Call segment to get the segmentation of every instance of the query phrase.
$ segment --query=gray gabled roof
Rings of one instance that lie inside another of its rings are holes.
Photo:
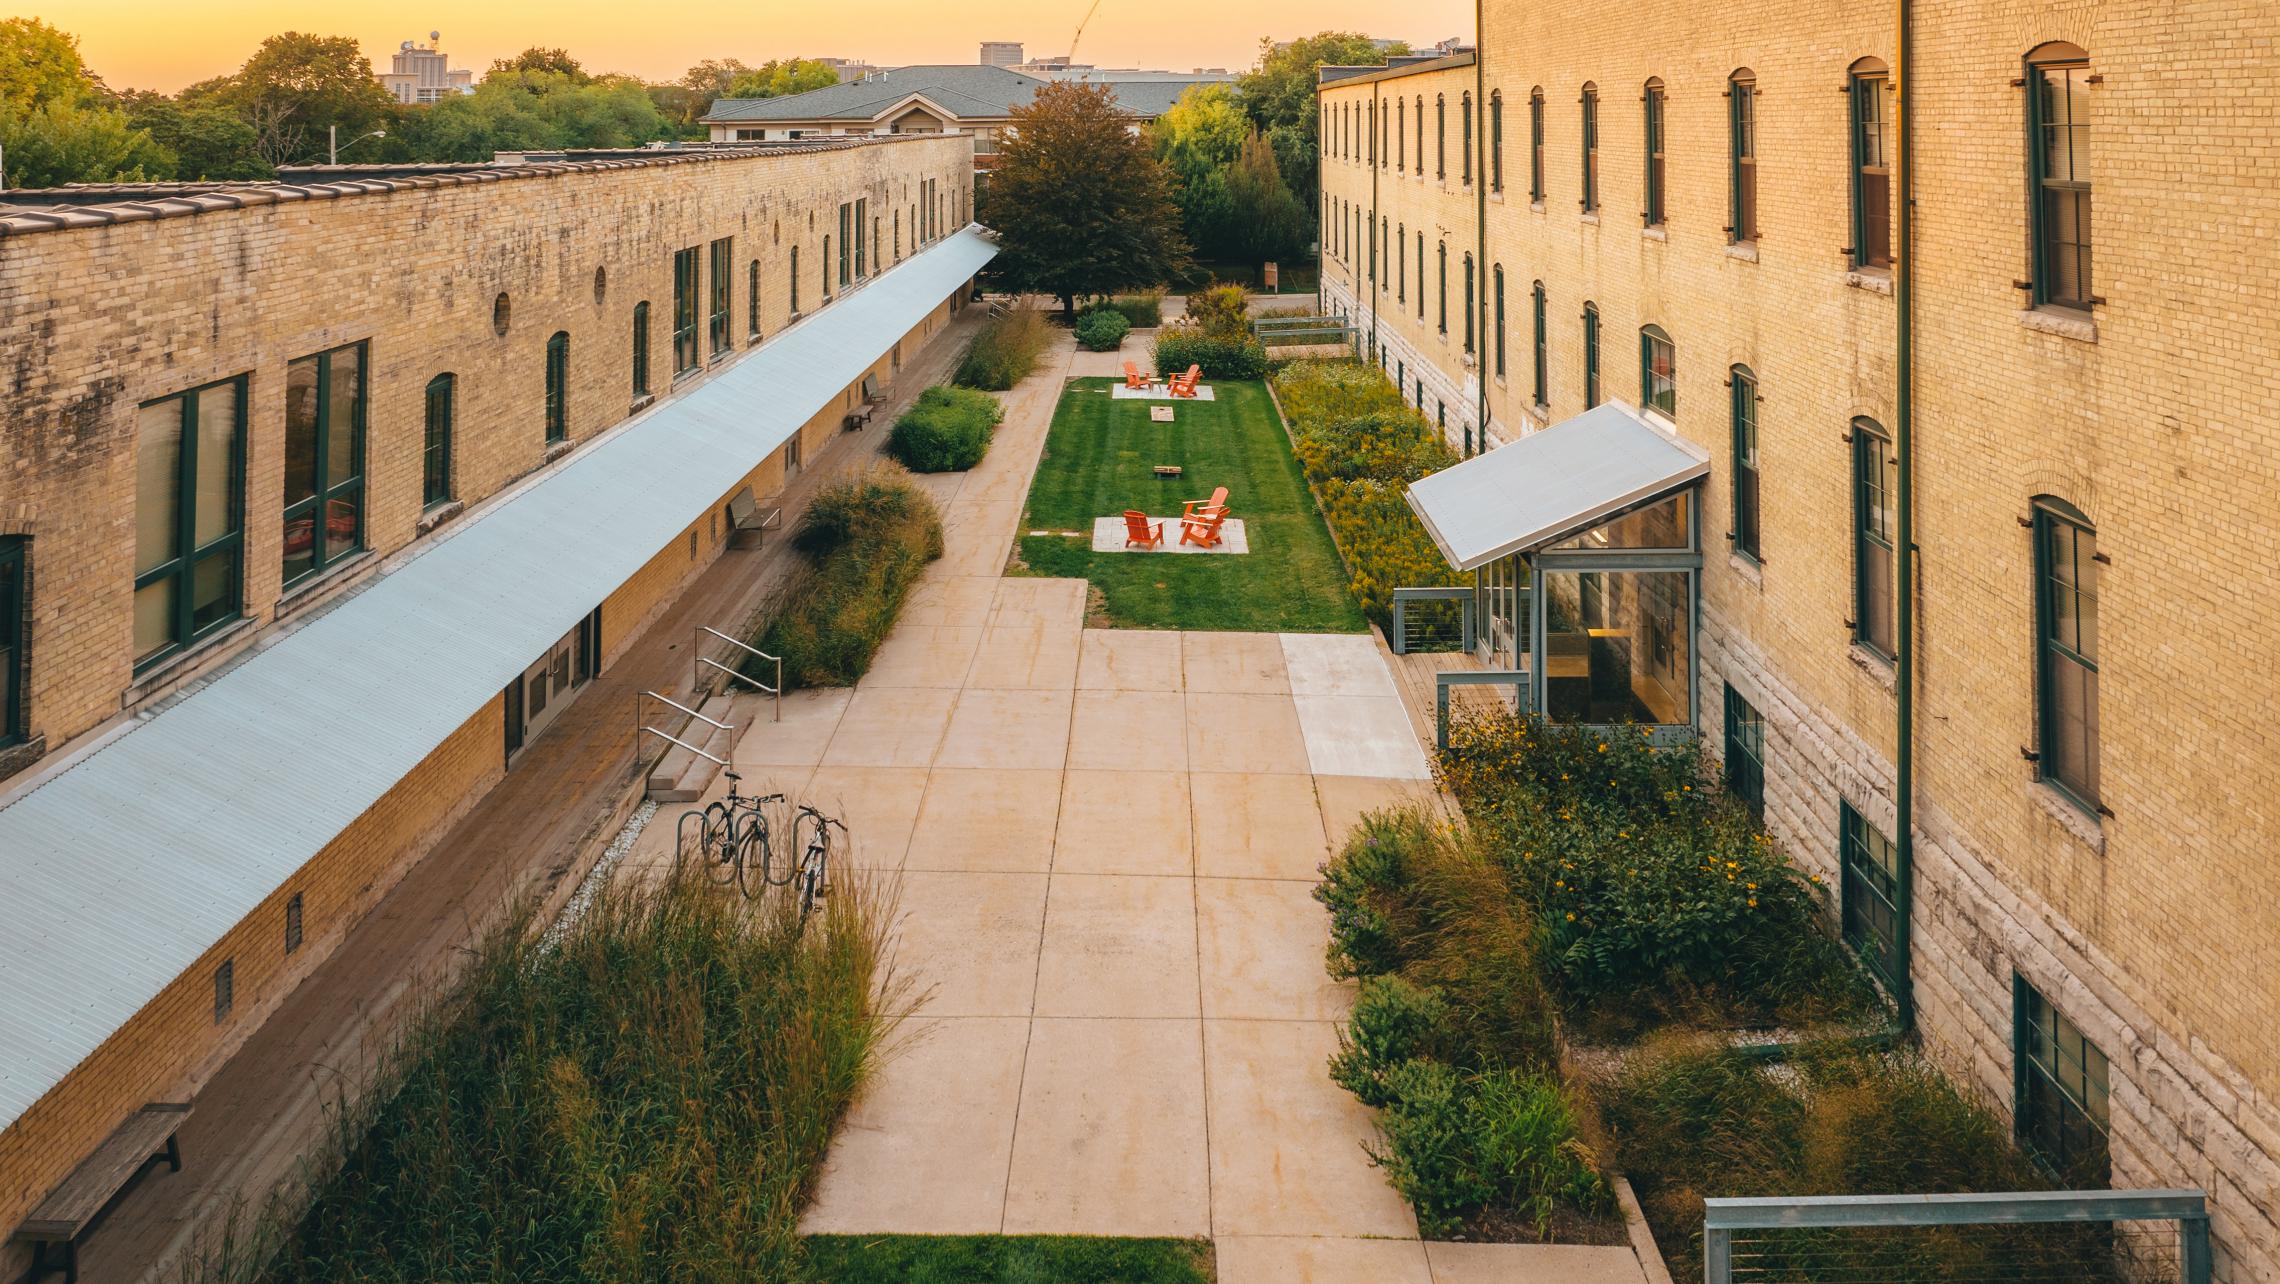
[[[867,121],[912,96],[921,96],[961,119],[1001,119],[1030,102],[1036,91],[1051,81],[1002,67],[982,65],[918,65],[881,71],[856,80],[803,93],[770,98],[724,98],[716,100],[702,120],[719,124],[818,120]],[[1162,114],[1187,88],[1200,83],[1222,83],[1234,79],[1226,74],[1203,73],[1190,76],[1121,76],[1114,71],[1077,70],[1055,78],[1109,86],[1127,114],[1150,119]]]
[[[197,690],[89,751],[0,812],[0,1130],[5,1130],[488,703],[530,662],[705,513],[730,480],[749,473],[993,257],[995,245],[971,227],[907,260],[759,347],[686,395],[661,403],[520,491],[478,510],[340,605],[283,634]]]

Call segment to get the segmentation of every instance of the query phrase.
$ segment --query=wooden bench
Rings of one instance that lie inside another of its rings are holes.
[[[130,1116],[15,1229],[12,1239],[32,1244],[34,1253],[30,1281],[40,1280],[51,1270],[61,1269],[67,1284],[76,1284],[78,1276],[77,1246],[137,1178],[152,1165],[164,1161],[174,1173],[182,1169],[177,1133],[192,1111],[189,1103],[152,1103]],[[61,1244],[60,1263],[50,1263],[50,1248]]]
[[[886,399],[877,382],[875,375],[866,373],[861,380],[862,404],[855,410],[848,413],[843,419],[843,430],[856,431],[867,425],[879,407]]]
[[[731,548],[757,548],[761,546],[766,531],[780,528],[782,519],[782,507],[772,508],[764,512],[758,509],[751,489],[745,486],[735,493],[726,509],[731,528],[729,543]]]

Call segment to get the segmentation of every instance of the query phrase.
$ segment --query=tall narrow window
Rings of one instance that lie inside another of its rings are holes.
[[[2034,302],[2085,310],[2093,304],[2091,203],[2092,89],[2097,77],[2091,76],[2086,53],[2074,45],[2050,44],[2029,55],[2027,83],[2033,179]]]
[[[1884,64],[1874,59],[1862,59],[1852,66],[1850,81],[1852,152],[1853,262],[1856,267],[1885,268],[1891,265],[1889,156],[1888,151],[1888,77]]]
[[[1473,181],[1474,128],[1473,117],[1473,99],[1468,91],[1461,99],[1462,182],[1469,186]]]
[[[1446,109],[1445,96],[1437,96],[1435,102],[1436,142],[1436,178],[1442,180],[1446,179]]]
[[[1748,366],[1735,365],[1729,375],[1733,458],[1732,485],[1732,538],[1735,551],[1755,561],[1760,559],[1760,498],[1757,415],[1757,383]]]
[[[1406,252],[1407,240],[1405,225],[1397,228],[1393,241],[1396,255],[1396,301],[1406,301],[1406,268],[1407,256]]]
[[[1734,73],[1729,82],[1730,183],[1729,241],[1733,243],[1753,243],[1757,237],[1757,198],[1755,142],[1755,83],[1753,74],[1743,69]]]
[[[287,366],[283,498],[283,582],[287,587],[316,575],[361,548],[365,422],[365,345],[358,343],[295,360]]]
[[[710,296],[708,327],[712,357],[719,358],[732,348],[732,237],[713,240],[709,246]]]
[[[1897,975],[1898,922],[1903,911],[1899,903],[1899,854],[1893,843],[1864,819],[1849,803],[1840,803],[1840,916],[1843,939],[1854,947],[1888,991],[1896,994],[1906,979]]]
[[[2041,778],[2089,810],[2100,807],[2098,664],[2098,571],[2095,530],[2085,515],[2062,500],[2042,496],[2034,506],[2038,630],[2039,724],[2038,772]]]
[[[449,373],[436,376],[426,386],[424,401],[424,430],[422,455],[423,505],[431,509],[452,499],[452,451],[455,410],[455,378]]]
[[[1393,156],[1393,169],[1398,173],[1406,170],[1406,101],[1397,99],[1395,103],[1395,117],[1392,128]]]
[[[239,376],[142,406],[135,420],[135,667],[138,673],[237,618],[244,540],[244,473],[246,469],[246,378]]]
[[[1586,409],[1594,407],[1601,402],[1600,355],[1600,316],[1595,304],[1587,302],[1583,315],[1583,343],[1585,367],[1585,393]]]
[[[787,282],[789,294],[788,305],[790,314],[795,317],[799,315],[800,309],[799,283],[800,279],[799,264],[799,250],[797,245],[790,247]]]
[[[1496,264],[1493,269],[1495,375],[1500,381],[1506,377],[1506,301],[1504,272],[1501,264]]]
[[[866,279],[869,275],[865,229],[869,227],[866,198],[854,201],[851,234],[854,243],[853,260],[853,279],[859,281]]]
[[[1887,659],[1895,654],[1891,472],[1888,442],[1880,428],[1868,419],[1855,419],[1852,424],[1854,489],[1855,615],[1855,641]]]
[[[1415,136],[1414,173],[1421,178],[1425,172],[1426,151],[1425,142],[1425,106],[1423,98],[1420,94],[1414,101],[1414,126]]]
[[[213,991],[213,1011],[215,1024],[220,1024],[228,1017],[234,1005],[234,959],[225,959],[217,968],[214,974]]]
[[[1586,213],[1595,213],[1599,207],[1599,196],[1597,184],[1598,134],[1598,95],[1595,85],[1587,83],[1583,88],[1581,100],[1581,178],[1582,190],[1579,207]]]
[[[1503,189],[1503,130],[1502,95],[1499,89],[1491,94],[1489,111],[1490,115],[1489,129],[1490,141],[1490,190],[1500,193]]]
[[[850,203],[842,203],[838,209],[838,235],[837,284],[843,290],[854,280],[854,206]]]
[[[2014,977],[2015,1123],[2020,1142],[2068,1186],[2100,1189],[2112,1180],[2109,1147],[2109,1061],[2103,1053],[2027,981]]]
[[[1437,244],[1437,261],[1438,303],[1437,307],[1438,325],[1438,334],[1447,335],[1447,307],[1448,297],[1447,274],[1447,251],[1445,241]]]
[[[648,396],[651,390],[650,375],[650,303],[641,300],[635,307],[633,313],[631,346],[632,376],[632,393],[636,398]]]
[[[1532,294],[1533,337],[1533,398],[1536,405],[1548,407],[1548,355],[1547,290],[1541,280],[1534,282]]]
[[[1644,206],[1642,213],[1645,224],[1650,227],[1663,225],[1666,213],[1665,126],[1667,98],[1664,84],[1657,78],[1647,81],[1643,95],[1643,114],[1645,134]]]
[[[557,332],[547,341],[545,372],[545,440],[549,443],[563,442],[568,439],[568,373],[569,339],[567,332]]]
[[[1365,125],[1367,142],[1367,161],[1374,166],[1378,163],[1380,146],[1379,131],[1377,123],[1379,107],[1377,101],[1373,100],[1367,104]]]
[[[27,734],[24,628],[26,593],[27,538],[20,536],[0,536],[0,748],[20,743]]]
[[[1380,240],[1386,246],[1389,253],[1394,249],[1393,243],[1390,220],[1381,217],[1379,229]],[[1391,285],[1391,274],[1385,274],[1380,283],[1381,290],[1390,289]]]
[[[677,375],[695,370],[699,366],[698,315],[699,272],[698,249],[692,247],[675,253],[673,322],[674,368]]]
[[[1475,322],[1477,314],[1474,274],[1474,262],[1471,254],[1467,253],[1463,258],[1464,315],[1464,351],[1469,354],[1475,352]]]
[[[1424,232],[1420,231],[1416,236],[1417,260],[1419,264],[1420,286],[1417,301],[1417,314],[1420,324],[1424,321],[1426,314],[1427,291],[1425,287],[1424,270],[1426,261]],[[1445,258],[1444,258],[1442,278],[1445,292]]]
[[[1640,331],[1640,354],[1641,406],[1675,420],[1675,347],[1669,336],[1659,326],[1647,325]]]
[[[747,283],[748,339],[757,340],[762,336],[761,277],[761,267],[758,258],[748,261]]]
[[[833,299],[833,239],[828,233],[823,239],[820,290],[821,303],[828,304]],[[844,256],[844,241],[841,241],[841,251]]]
[[[284,951],[289,954],[298,950],[304,940],[304,893],[295,892],[288,900],[285,907],[284,940]]]
[[[1530,162],[1531,176],[1530,193],[1532,202],[1539,203],[1544,201],[1546,193],[1545,152],[1545,98],[1541,86],[1531,90],[1530,105]]]
[[[1763,819],[1764,775],[1763,721],[1760,713],[1729,683],[1725,688],[1725,719],[1723,777],[1728,793],[1748,805],[1753,816]]]

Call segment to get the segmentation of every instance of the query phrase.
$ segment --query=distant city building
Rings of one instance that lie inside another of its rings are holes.
[[[876,65],[860,60],[832,57],[815,59],[829,66],[837,73],[840,82],[844,84],[875,73],[880,70]]]
[[[423,47],[410,40],[404,41],[392,60],[392,69],[377,76],[384,89],[397,101],[404,104],[431,104],[451,95],[472,93],[473,75],[471,70],[449,68],[449,58],[440,49],[440,32],[430,31],[428,44]]]
[[[1023,62],[1024,44],[1014,41],[985,41],[980,43],[979,60],[980,65],[1015,67]]]

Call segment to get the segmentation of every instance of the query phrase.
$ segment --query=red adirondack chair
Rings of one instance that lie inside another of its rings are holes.
[[[1145,514],[1137,510],[1125,510],[1124,515],[1127,532],[1126,547],[1159,548],[1164,538],[1164,524],[1161,520],[1150,524]]]
[[[1194,397],[1200,376],[1200,364],[1192,365],[1185,373],[1172,376],[1168,382],[1170,393],[1176,397]]]

